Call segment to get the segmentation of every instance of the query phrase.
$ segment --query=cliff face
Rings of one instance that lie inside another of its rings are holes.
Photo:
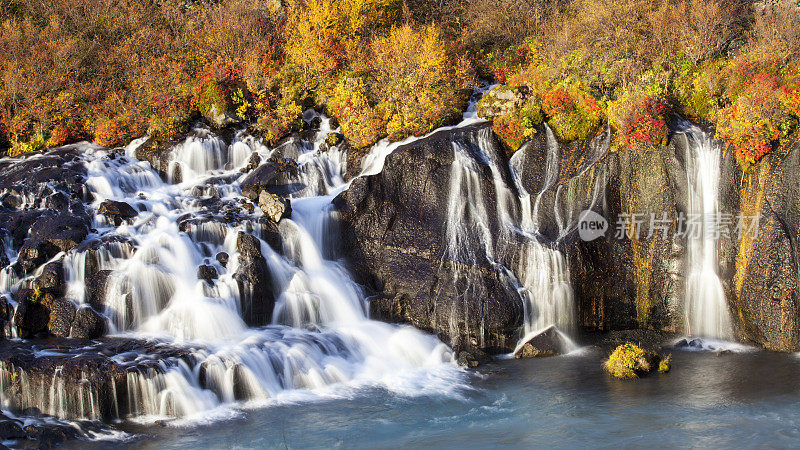
[[[503,250],[509,242],[479,242],[480,236],[467,233],[459,244],[468,254],[453,254],[448,229],[449,215],[463,203],[494,205],[496,198],[489,162],[482,159],[477,147],[483,138],[483,150],[503,162],[503,150],[491,134],[490,123],[438,133],[400,148],[387,157],[382,173],[353,180],[352,186],[333,201],[342,214],[342,249],[356,279],[377,294],[371,301],[371,315],[384,320],[406,322],[436,333],[454,346],[475,347],[498,352],[513,350],[522,323],[523,306],[516,288],[494,263],[512,253]],[[474,198],[462,197],[453,205],[452,189],[460,189],[461,183],[453,183],[456,146],[466,150],[466,158],[473,162],[477,184]],[[481,218],[494,236],[499,236],[496,209],[488,207]],[[476,211],[468,208],[454,220],[467,222]]]
[[[607,152],[608,131],[600,130],[593,140],[557,145],[544,127],[533,138],[512,156],[509,167],[517,175],[519,187],[508,177],[509,189],[522,191],[515,207],[530,214],[542,241],[564,253],[574,296],[575,322],[583,330],[608,330],[636,328],[678,332],[689,331],[687,279],[693,269],[691,234],[687,236],[686,223],[696,205],[689,204],[697,189],[692,146],[698,129],[673,132],[666,146]],[[356,275],[378,295],[372,302],[372,314],[386,320],[407,322],[435,332],[452,343],[478,347],[492,351],[507,351],[519,335],[525,300],[514,293],[514,283],[522,277],[518,271],[511,278],[497,269],[497,261],[512,271],[520,269],[514,242],[498,245],[497,213],[490,214],[495,241],[489,258],[476,260],[455,271],[447,253],[447,203],[452,187],[453,141],[462,146],[487,146],[477,138],[482,126],[440,133],[395,151],[387,158],[383,173],[358,180],[335,201],[342,213],[345,254]],[[797,292],[800,269],[795,248],[800,227],[799,175],[800,145],[766,157],[750,175],[738,170],[731,152],[719,149],[718,171],[704,177],[714,180],[716,212],[731,222],[714,242],[717,274],[730,317],[730,337],[780,351],[799,350]],[[581,213],[590,209],[608,220],[606,236],[592,241],[582,240],[578,229]],[[736,232],[738,217],[760,215],[757,234]],[[620,231],[619,220],[627,220],[630,225],[638,219],[640,230]],[[484,194],[487,205],[497,201],[491,187]],[[483,167],[487,186],[491,185],[488,167]],[[651,218],[655,218],[657,228],[650,232]],[[501,150],[492,157],[504,159]]]
[[[798,282],[800,271],[798,264],[797,241],[800,230],[800,145],[796,144],[781,149],[760,162],[753,173],[741,175],[741,184],[737,186],[742,211],[748,214],[761,214],[757,237],[742,239],[736,248],[735,264],[731,271],[730,299],[736,319],[741,327],[741,337],[763,345],[768,349],[780,351],[797,351],[800,347],[800,311],[798,307]]]

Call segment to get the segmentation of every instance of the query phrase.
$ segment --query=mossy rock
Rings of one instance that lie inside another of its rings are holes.
[[[656,368],[662,373],[668,372],[671,368],[671,356],[664,357],[654,352],[650,352],[633,343],[627,342],[617,347],[607,360],[603,364],[606,371],[616,378],[625,379],[632,379],[639,378],[649,373]]]

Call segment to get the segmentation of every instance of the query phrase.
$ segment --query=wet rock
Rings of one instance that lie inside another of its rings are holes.
[[[90,277],[99,271],[102,261],[110,257],[127,259],[135,253],[136,249],[134,245],[128,236],[113,234],[106,234],[99,238],[83,242],[76,250],[76,252],[85,253],[84,260],[84,281],[88,281]]]
[[[92,339],[100,337],[104,335],[107,329],[107,324],[105,318],[91,307],[83,307],[77,310],[72,326],[71,337]]]
[[[276,195],[288,195],[292,193],[303,189],[306,186],[298,182],[299,169],[296,161],[288,159],[271,157],[271,158],[245,177],[241,184],[242,194],[254,202],[258,200],[261,192],[265,190]]]
[[[77,308],[75,304],[72,300],[64,298],[58,298],[53,301],[50,310],[50,316],[48,326],[49,332],[53,335],[59,337],[69,337],[73,323],[75,319]]]
[[[504,150],[492,133],[490,124],[481,124],[441,132],[401,147],[387,157],[383,172],[378,174],[353,180],[350,188],[335,198],[334,205],[341,214],[342,253],[357,280],[375,294],[385,294],[377,301],[370,302],[371,312],[380,312],[379,320],[410,323],[422,329],[432,331],[449,343],[492,353],[513,351],[523,316],[523,302],[513,282],[490,263],[483,246],[470,235],[459,246],[475,251],[461,258],[448,252],[447,229],[451,182],[456,146],[466,151],[478,167],[477,176],[486,188],[479,200],[488,205],[496,204],[492,172],[485,160],[470,151],[479,146],[503,164],[505,160]],[[496,213],[490,209],[488,221],[494,235],[499,231]],[[515,251],[499,248],[494,253],[512,255]],[[502,173],[503,180],[510,181],[510,173]],[[504,246],[512,243],[498,242]]]
[[[88,235],[90,220],[88,216],[79,216],[67,213],[58,214],[42,214],[31,226],[30,236],[25,242],[19,252],[18,262],[23,272],[28,273],[60,252],[65,252],[76,248]]]
[[[474,368],[491,361],[492,360],[491,356],[486,353],[476,349],[471,349],[469,350],[456,350],[456,360],[459,366],[470,368]]]
[[[280,221],[281,219],[290,217],[291,213],[291,205],[289,200],[270,193],[266,191],[262,191],[259,196],[258,205],[267,218],[276,223]]]
[[[0,296],[0,339],[7,337],[7,333],[14,311],[6,296]]]
[[[260,242],[256,237],[240,232],[237,239],[237,248],[239,252],[239,267],[234,277],[238,284],[242,303],[242,319],[250,326],[262,326],[270,323],[275,304],[272,276],[261,251]]]
[[[258,153],[252,153],[250,157],[246,166],[241,169],[241,172],[250,172],[256,169],[261,163],[262,159]]]
[[[197,275],[198,279],[203,280],[212,285],[218,277],[217,271],[213,266],[205,265],[200,265],[198,268]]]
[[[27,438],[27,434],[20,425],[16,422],[10,419],[4,417],[3,420],[0,420],[0,440],[7,440]]]
[[[554,356],[562,354],[567,350],[569,344],[559,333],[555,326],[551,326],[532,337],[521,347],[514,353],[515,358],[519,359],[524,358],[528,358]]]
[[[15,198],[5,197],[4,202],[6,207],[21,208],[24,204],[22,199],[31,199],[33,203],[25,206],[37,208],[48,207],[47,203],[50,195],[56,192],[63,192],[67,198],[73,198],[85,199],[87,193],[84,183],[86,176],[86,169],[81,160],[82,151],[74,146],[69,146],[38,155],[27,157],[17,162],[8,162],[0,167],[0,191],[10,191]]]
[[[119,226],[123,223],[131,222],[129,221],[138,216],[138,211],[126,202],[107,200],[100,204],[98,211],[98,214],[104,215],[113,223],[117,226]]]
[[[30,289],[22,289],[15,294],[15,298],[18,303],[14,316],[13,321],[19,335],[24,338],[29,338],[41,333],[47,333],[50,319],[50,309],[54,299],[52,295],[35,291]]]
[[[181,361],[194,365],[196,363],[189,350],[150,340],[142,340],[127,338],[102,338],[91,341],[70,338],[56,340],[5,340],[0,342],[0,369],[5,377],[24,375],[26,381],[46,393],[53,392],[53,397],[46,394],[42,400],[26,395],[27,389],[19,389],[19,383],[7,383],[2,386],[5,406],[29,415],[39,414],[44,410],[48,410],[51,401],[64,406],[66,419],[78,419],[87,417],[108,422],[135,413],[138,405],[128,402],[129,395],[141,395],[129,391],[128,374],[157,374]],[[91,422],[81,422],[81,429],[92,430]],[[29,436],[40,433],[43,428],[30,429]],[[51,390],[54,382],[58,384],[58,389]],[[81,431],[66,424],[75,432]],[[48,422],[42,425],[52,425]]]
[[[85,295],[86,303],[98,310],[102,310],[105,305],[105,300],[108,282],[113,271],[109,270],[100,270],[86,278]]]
[[[61,212],[69,212],[70,200],[65,193],[61,192],[56,192],[47,197],[44,204],[45,208]]]
[[[63,266],[61,261],[57,261],[46,264],[42,269],[42,272],[33,283],[41,290],[49,293],[56,297],[63,296],[66,290],[66,283],[65,283]]]
[[[216,254],[216,259],[223,267],[227,267],[228,261],[229,261],[229,257],[228,253],[225,252],[221,252]]]

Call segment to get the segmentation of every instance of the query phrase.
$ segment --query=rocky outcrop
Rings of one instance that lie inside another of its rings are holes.
[[[83,339],[64,339],[57,344],[33,341],[4,341],[0,343],[0,376],[9,381],[3,384],[3,398],[14,411],[23,411],[29,408],[36,408],[36,414],[58,414],[67,418],[86,418],[109,421],[137,411],[143,406],[129,401],[142,394],[140,385],[128,381],[139,373],[141,378],[153,378],[181,361],[193,362],[188,351],[142,340],[114,338],[95,341],[87,341]]]
[[[298,166],[295,160],[276,157],[271,158],[245,177],[242,181],[241,186],[242,195],[253,201],[258,201],[261,192],[266,191],[272,194],[285,196],[297,191],[301,190],[306,186],[300,185],[297,181],[298,173]]]
[[[487,188],[480,199],[491,206],[495,201],[492,174],[488,164],[473,151],[477,143],[483,141],[501,162],[505,157],[488,124],[474,126],[436,133],[430,137],[399,148],[386,158],[384,170],[377,175],[354,179],[349,189],[337,197],[333,202],[341,213],[342,250],[357,280],[379,295],[370,302],[370,315],[384,320],[406,322],[435,333],[455,346],[501,352],[513,349],[522,320],[522,300],[507,277],[491,264],[481,246],[474,242],[463,242],[476,252],[461,258],[448,249],[447,229],[455,146],[463,148],[481,169],[479,175]],[[497,228],[497,219],[491,211],[487,219]]]
[[[262,326],[270,323],[275,304],[272,278],[265,259],[262,253],[260,241],[253,236],[240,232],[237,239],[237,249],[239,253],[239,267],[234,277],[238,283],[242,301],[241,310],[241,315],[244,321],[250,326]]]
[[[747,235],[730,250],[734,262],[728,266],[729,292],[735,319],[740,328],[740,337],[761,344],[772,350],[794,352],[800,350],[800,255],[798,251],[798,239],[800,232],[800,144],[795,143],[784,147],[766,157],[757,165],[752,173],[736,175],[741,178],[736,198],[739,202],[741,211],[747,215],[759,215],[757,235]]]
[[[258,206],[269,220],[277,224],[281,219],[291,217],[291,205],[289,200],[270,193],[265,190],[259,194],[258,202]]]
[[[569,350],[569,343],[559,332],[553,325],[531,337],[513,353],[516,359],[542,357],[559,355],[565,353]]]
[[[138,215],[138,211],[126,202],[107,200],[100,204],[98,211],[98,214],[106,216],[110,222],[119,227],[123,223],[129,222]]]

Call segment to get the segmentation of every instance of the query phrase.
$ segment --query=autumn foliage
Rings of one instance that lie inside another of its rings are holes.
[[[512,151],[532,137],[538,123],[546,120],[560,140],[588,138],[607,120],[615,130],[619,148],[665,142],[670,115],[677,114],[717,126],[717,137],[730,145],[743,169],[749,167],[797,132],[800,113],[800,10],[777,2],[754,15],[751,2],[715,0],[309,0],[161,0],[58,0],[52,1],[0,0],[0,152],[16,155],[87,139],[108,147],[122,146],[143,134],[164,142],[181,137],[198,120],[220,127],[236,124],[273,142],[302,127],[301,112],[311,107],[336,117],[350,146],[366,147],[384,138],[399,140],[458,120],[478,75],[528,92],[525,102],[494,118],[493,128]]]

